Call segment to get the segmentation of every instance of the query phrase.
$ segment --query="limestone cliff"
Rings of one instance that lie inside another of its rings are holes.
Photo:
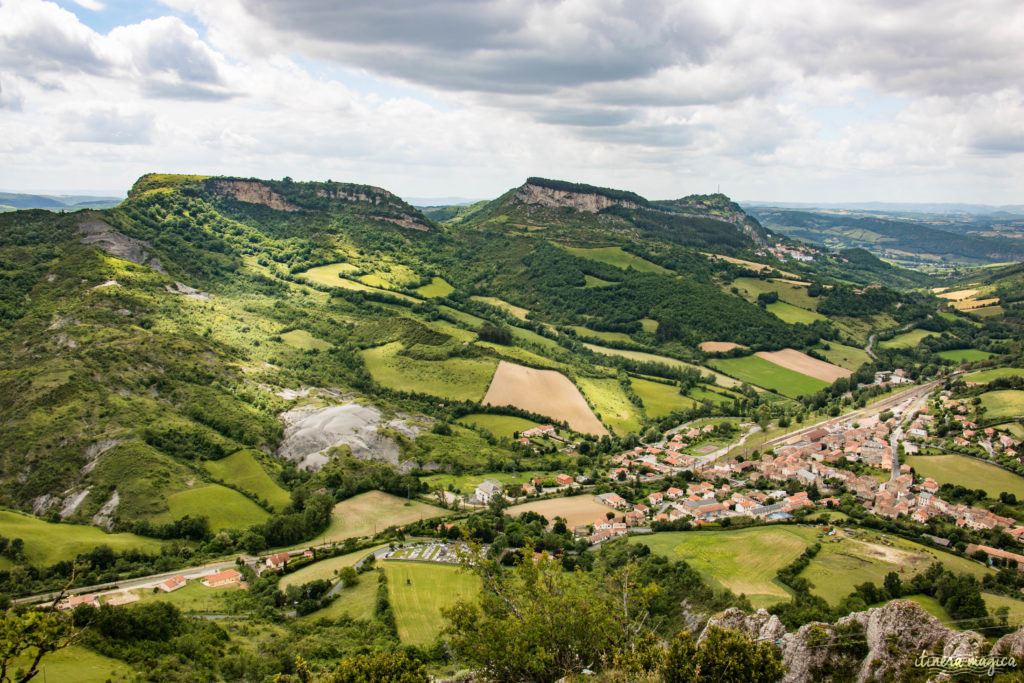
[[[569,207],[580,211],[594,213],[613,206],[621,206],[627,208],[641,208],[641,204],[633,201],[613,198],[597,192],[585,192],[557,189],[527,182],[515,192],[514,199],[525,204],[557,208]]]
[[[231,197],[238,201],[255,204],[260,204],[276,210],[285,211],[298,211],[300,208],[288,202],[280,195],[274,192],[265,184],[259,181],[253,180],[223,179],[215,179],[212,184],[212,190],[216,193]]]

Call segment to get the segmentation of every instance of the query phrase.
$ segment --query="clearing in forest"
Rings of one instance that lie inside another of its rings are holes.
[[[706,341],[699,344],[699,348],[703,351],[709,353],[716,353],[727,352],[737,348],[747,348],[746,346],[732,342],[712,341]]]
[[[792,348],[787,348],[780,351],[772,352],[758,352],[754,355],[785,368],[831,383],[842,377],[848,377],[853,373],[849,370],[814,358]]]
[[[574,431],[598,435],[608,434],[607,430],[594,415],[577,387],[561,373],[550,370],[537,370],[505,361],[500,361],[482,404],[501,406],[509,405],[566,422]]]

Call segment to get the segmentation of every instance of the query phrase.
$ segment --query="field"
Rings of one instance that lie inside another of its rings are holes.
[[[510,405],[567,422],[576,432],[603,435],[608,433],[595,416],[575,385],[559,372],[548,370],[538,370],[501,360],[483,400],[484,405]]]
[[[614,332],[594,331],[582,326],[570,326],[576,333],[579,338],[595,338],[602,341],[611,342],[619,342],[628,343],[632,342],[631,337],[627,334],[619,332]]]
[[[718,369],[740,380],[776,391],[786,396],[795,397],[801,395],[810,395],[826,387],[828,383],[787,369],[756,356],[715,360],[710,363]]]
[[[343,277],[338,274],[347,274],[361,270],[355,265],[344,263],[339,263],[313,268],[297,275],[297,277],[305,278],[314,283],[358,291],[369,291],[386,293],[391,296],[412,302],[419,300],[397,292],[391,292],[385,289],[369,286],[360,282]]]
[[[476,316],[443,305],[438,307],[441,312],[463,324],[476,328],[483,326],[486,322],[485,320]]]
[[[414,645],[428,645],[436,639],[443,621],[440,610],[461,600],[476,600],[481,582],[475,575],[461,571],[457,567],[439,564],[398,561],[384,561],[382,565],[388,579],[389,598],[394,612],[399,637],[403,643]],[[363,580],[369,580],[373,575],[366,575]]]
[[[386,265],[381,269],[360,277],[359,280],[365,284],[386,289],[405,288],[417,283],[420,279],[412,269],[402,264],[391,263]]]
[[[184,587],[170,593],[159,591],[154,593],[152,588],[140,589],[132,591],[140,597],[141,602],[166,602],[174,605],[184,612],[193,612],[216,613],[224,611],[226,598],[233,591],[240,590],[239,586],[233,586],[214,588],[203,586],[200,579],[189,579]]]
[[[279,582],[279,589],[283,591],[292,585],[300,586],[307,583],[318,580],[326,580],[333,583],[339,570],[345,567],[353,566],[357,562],[371,553],[387,546],[382,544],[377,546],[319,561],[282,577]]]
[[[514,339],[522,343],[533,344],[551,350],[557,350],[561,348],[559,344],[554,340],[536,333],[531,330],[513,326],[509,328]]]
[[[698,347],[703,351],[709,353],[715,353],[726,352],[738,348],[748,348],[742,345],[732,342],[707,341],[699,343]]]
[[[642,318],[640,321],[643,331],[653,334],[657,331],[658,325],[658,321],[650,318]]]
[[[956,362],[972,362],[987,359],[993,357],[992,353],[976,349],[959,349],[955,350],[945,350],[933,354],[944,359]]]
[[[269,517],[268,513],[251,500],[235,490],[216,484],[209,484],[171,494],[167,499],[169,511],[152,517],[154,522],[166,523],[186,516],[195,517],[204,516],[208,518],[211,530],[215,531],[226,528],[233,529],[241,529],[263,522]]]
[[[537,423],[526,419],[513,416],[497,415],[481,413],[465,415],[459,421],[488,430],[496,436],[512,437],[514,432],[521,432],[537,426]]]
[[[727,588],[738,594],[745,594],[757,608],[788,599],[789,591],[774,578],[777,571],[797,558],[808,544],[813,542],[818,532],[812,529],[794,526],[773,526],[730,531],[666,532],[631,539],[631,542],[647,545],[654,552],[685,561],[716,585]]]
[[[922,477],[931,477],[941,484],[946,483],[964,486],[971,489],[984,489],[990,497],[996,498],[1001,491],[1012,493],[1019,498],[1024,497],[1024,478],[1003,469],[995,465],[972,458],[956,455],[932,455],[928,456],[910,456],[904,459]]]
[[[985,414],[986,419],[998,419],[1015,418],[1024,415],[1024,391],[1018,390],[1000,390],[985,393],[981,395],[981,404],[986,410]]]
[[[978,289],[966,289],[941,293],[937,294],[938,297],[952,301],[958,301],[968,299],[973,297],[978,293]]]
[[[564,369],[566,365],[518,346],[506,345],[502,345],[489,342],[476,342],[477,346],[494,350],[498,355],[507,360],[513,362],[525,363],[534,366],[539,366],[543,368],[558,369]]]
[[[372,572],[360,574],[358,584],[341,589],[336,598],[326,607],[303,617],[306,621],[315,622],[322,618],[335,619],[347,615],[354,619],[368,620],[373,618],[375,611],[377,587],[377,574]]]
[[[814,358],[794,349],[787,348],[780,351],[772,352],[758,352],[754,355],[784,368],[812,377],[830,384],[842,377],[849,377],[852,373],[851,371]]]
[[[599,519],[606,519],[606,513],[614,510],[609,507],[594,501],[591,494],[529,502],[510,507],[506,510],[506,514],[514,517],[527,511],[533,511],[543,516],[550,521],[558,517],[564,518],[568,527],[588,525]]]
[[[798,307],[783,301],[777,301],[766,306],[766,310],[773,314],[785,322],[791,324],[801,323],[809,325],[818,320],[825,320],[825,317],[818,313]]]
[[[398,355],[402,347],[402,342],[393,342],[379,347],[368,349],[361,353],[368,369],[375,381],[385,386],[399,390],[425,393],[455,400],[479,400],[484,394],[493,374],[496,364],[493,359],[478,359],[454,358],[437,361],[425,361]]]
[[[291,330],[280,335],[282,342],[290,346],[303,350],[326,350],[331,348],[332,344],[314,337],[308,332],[304,330]]]
[[[585,283],[584,288],[595,288],[611,286],[619,284],[618,282],[609,281],[589,275],[585,275]]]
[[[278,510],[282,509],[291,502],[290,494],[276,483],[261,466],[253,452],[242,450],[220,460],[203,462],[203,466],[213,476],[223,481],[229,482],[240,489],[265,500]]]
[[[706,374],[710,373],[716,376],[717,383],[722,386],[728,388],[739,386],[740,382],[730,377],[715,372],[711,369],[689,363],[669,357],[639,351],[609,348],[587,343],[582,344],[596,353],[625,357],[640,362],[662,363],[674,368],[689,368],[696,369]]]
[[[616,434],[621,435],[640,431],[639,409],[629,399],[617,379],[607,378],[598,379],[578,376],[577,381],[581,390],[590,404],[603,423],[607,424]]]
[[[454,292],[454,287],[443,279],[438,277],[433,277],[430,284],[422,286],[416,290],[417,294],[425,298],[442,298],[447,296]]]
[[[607,264],[624,270],[631,268],[640,272],[667,274],[674,274],[670,270],[624,251],[619,247],[581,248],[574,248],[566,247],[567,251],[579,257]]]
[[[756,278],[737,278],[729,287],[736,287],[744,298],[750,301],[755,301],[760,293],[776,292],[779,296],[779,300],[797,307],[814,312],[817,308],[817,299],[810,297],[807,293],[807,284],[796,284],[783,280],[763,280]]]
[[[349,537],[372,536],[390,526],[399,526],[424,519],[442,516],[448,514],[448,510],[416,501],[407,503],[405,499],[379,491],[369,491],[336,504],[332,512],[332,520],[327,530],[318,538],[318,542],[328,542],[341,541]]]
[[[519,307],[495,297],[475,296],[470,296],[471,299],[477,301],[502,309],[516,317],[525,320],[529,311],[525,308]]]
[[[688,397],[680,395],[678,387],[638,378],[631,378],[631,384],[634,391],[641,399],[648,417],[661,417],[669,414],[675,410],[682,410],[693,406],[696,402]]]
[[[45,656],[41,661],[39,675],[32,679],[42,683],[49,681],[56,683],[104,683],[108,681],[130,680],[135,673],[125,662],[98,654],[80,645],[73,645]],[[30,665],[27,657],[14,659],[7,673],[12,675],[18,667]]]
[[[984,592],[983,591],[982,595],[991,616],[997,608],[1004,606],[1009,609],[1008,616],[1008,621],[1011,626],[1017,627],[1024,622],[1024,601],[1018,600],[1005,596]]]
[[[725,261],[731,263],[745,266],[758,273],[763,270],[771,268],[771,266],[759,263],[732,257],[704,252],[700,252],[705,256],[712,259]],[[775,271],[782,275],[794,279],[798,279],[798,275],[785,271]]]
[[[834,342],[828,342],[830,349],[826,350],[816,347],[816,351],[827,359],[831,363],[852,371],[857,369],[862,365],[871,361],[870,356],[862,349],[844,345]]]
[[[923,330],[915,329],[910,331],[896,336],[889,340],[879,342],[879,347],[884,348],[913,348],[919,345],[924,338],[931,336],[936,336],[935,333]]]
[[[137,549],[152,553],[159,553],[162,542],[128,533],[109,534],[94,526],[78,525],[46,522],[35,517],[12,511],[0,511],[0,535],[10,538],[21,538],[24,542],[24,552],[29,562],[35,566],[46,567],[63,560],[73,560],[79,554],[87,552],[100,545],[107,545],[119,552],[131,549]]]
[[[974,309],[969,312],[972,314],[984,318],[1001,316],[1006,312],[1001,305],[994,305],[992,306],[987,306]]]
[[[965,381],[974,382],[980,384],[986,384],[996,379],[1007,377],[1024,377],[1024,368],[1007,368],[994,368],[968,374],[961,377]]]
[[[479,484],[486,480],[492,480],[502,483],[507,490],[520,489],[521,485],[535,478],[541,479],[554,478],[560,471],[528,470],[512,472],[482,472],[471,474],[436,474],[424,476],[420,479],[433,489],[440,488],[448,490],[449,484],[458,493],[472,495]]]

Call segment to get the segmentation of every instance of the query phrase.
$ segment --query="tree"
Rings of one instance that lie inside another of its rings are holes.
[[[894,571],[886,574],[883,584],[884,589],[890,599],[896,599],[902,597],[902,582],[898,574]]]
[[[665,683],[681,683],[685,682],[704,683],[773,683],[780,680],[785,673],[779,654],[770,643],[753,641],[745,635],[735,630],[721,628],[713,625],[708,627],[701,641],[695,646],[688,631],[683,632],[673,641],[663,662],[662,679]]]
[[[79,638],[80,632],[72,626],[68,617],[51,610],[47,611],[33,610],[22,613],[7,612],[0,621],[0,683],[25,683],[37,675],[41,661],[46,655],[70,645]],[[27,658],[27,664],[12,672],[15,659]]]

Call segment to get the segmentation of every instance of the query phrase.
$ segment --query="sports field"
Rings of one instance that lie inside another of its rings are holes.
[[[361,354],[369,372],[376,382],[393,389],[423,393],[455,400],[479,400],[485,393],[496,366],[496,360],[487,358],[453,358],[435,361],[420,360],[401,355],[402,342],[392,342],[381,346],[365,350]]]
[[[430,284],[422,286],[416,290],[417,294],[425,298],[442,298],[447,296],[454,292],[454,287],[443,279],[438,277],[433,277]]]
[[[891,339],[879,342],[879,347],[884,348],[913,348],[919,345],[924,338],[931,336],[936,336],[936,333],[917,329],[915,329],[896,336]]]
[[[691,398],[681,395],[677,386],[638,378],[631,378],[631,385],[634,391],[641,399],[648,417],[661,417],[669,414],[674,411],[683,410],[694,406],[696,402]]]
[[[816,347],[816,351],[827,359],[831,363],[852,371],[857,369],[862,365],[871,361],[871,359],[867,352],[860,348],[843,345],[833,341],[828,343],[830,349],[826,350]]]
[[[976,349],[958,349],[954,350],[948,350],[940,351],[934,354],[935,355],[946,360],[957,362],[972,362],[987,359],[993,357],[992,353]]]
[[[379,491],[371,491],[348,499],[339,503],[333,508],[331,522],[327,530],[317,538],[317,542],[327,542],[340,541],[350,537],[371,536],[391,526],[400,526],[424,519],[438,517],[448,514],[447,510],[417,501],[408,502],[403,498]]]
[[[791,348],[787,348],[782,350],[773,352],[758,352],[754,355],[782,367],[826,382],[831,383],[842,377],[848,377],[852,374],[850,370],[817,359]]]
[[[1019,498],[1024,498],[1024,478],[990,463],[959,455],[929,455],[927,456],[911,456],[901,459],[913,467],[920,476],[933,478],[940,484],[946,483],[963,486],[972,489],[981,489],[987,492],[990,498],[997,498],[1000,492],[1012,493]]]
[[[353,566],[357,562],[387,545],[382,544],[373,547],[319,561],[300,569],[281,578],[278,585],[281,591],[292,585],[300,586],[307,583],[318,580],[326,580],[333,583],[341,568]]]
[[[568,527],[588,525],[599,519],[605,519],[608,512],[613,512],[612,508],[594,501],[592,493],[582,495],[529,502],[510,507],[506,510],[506,514],[514,517],[527,511],[532,511],[542,515],[550,521],[558,517],[563,517]]]
[[[624,270],[631,268],[640,272],[667,274],[674,274],[670,270],[624,251],[619,247],[579,248],[566,247],[567,251],[579,257],[607,264]]]
[[[24,542],[24,552],[30,564],[41,567],[46,567],[63,560],[73,560],[79,554],[87,552],[100,545],[107,545],[119,552],[131,549],[136,549],[158,554],[163,542],[129,533],[109,534],[94,526],[47,522],[32,516],[17,512],[0,510],[0,534],[8,539],[21,538]]]
[[[461,422],[485,429],[489,431],[496,436],[512,437],[514,432],[521,432],[538,426],[536,422],[513,416],[500,415],[481,413],[467,414],[460,419]]]
[[[609,433],[597,419],[575,385],[561,373],[550,370],[537,370],[501,360],[486,393],[483,404],[500,406],[509,405],[567,422],[576,432],[603,435]]]
[[[427,645],[433,642],[439,633],[443,622],[440,611],[442,607],[450,606],[460,600],[475,600],[479,592],[480,582],[477,577],[454,566],[430,563],[391,560],[380,563],[388,578],[389,599],[394,612],[399,637],[403,643],[413,645]],[[373,574],[364,575],[364,580],[369,580]]]
[[[786,396],[795,397],[801,395],[810,395],[828,386],[828,383],[782,367],[757,356],[711,360],[711,365],[742,381],[774,390]]]
[[[275,482],[259,463],[257,454],[244,449],[220,460],[203,462],[204,468],[218,479],[232,484],[242,490],[265,500],[278,510],[282,509],[291,502],[290,494]]]
[[[187,515],[191,517],[205,516],[209,521],[210,529],[215,532],[221,529],[243,529],[252,525],[262,523],[269,517],[269,513],[241,493],[230,488],[216,484],[208,484],[170,494],[167,499],[169,511],[154,516],[151,521],[165,523],[179,519]]]
[[[1018,390],[1000,390],[987,392],[981,395],[981,405],[986,409],[984,414],[987,419],[1003,419],[1024,416],[1024,391]]]
[[[326,350],[331,348],[332,344],[315,337],[305,330],[291,330],[280,335],[282,342],[290,346],[303,350]]]

